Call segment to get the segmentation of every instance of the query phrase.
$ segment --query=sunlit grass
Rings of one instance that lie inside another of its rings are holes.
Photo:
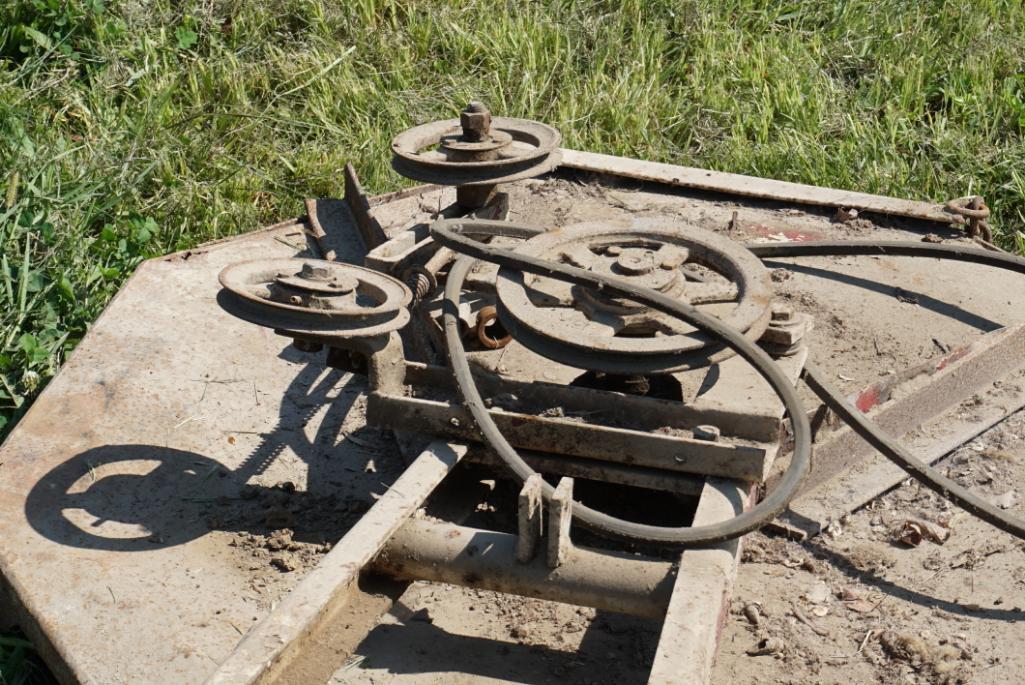
[[[372,193],[401,184],[388,165],[387,141],[400,128],[452,114],[473,96],[487,100],[496,113],[541,119],[562,129],[567,146],[837,187],[936,201],[977,192],[988,198],[1002,244],[1025,249],[1025,10],[1019,1],[906,3],[902,0],[759,2],[753,0],[468,2],[451,0],[324,2],[320,0],[104,3],[99,0],[8,0],[0,12],[0,422],[10,424],[52,374],[140,259],[253,228],[300,212],[301,197],[339,194],[342,165],[352,160]]]

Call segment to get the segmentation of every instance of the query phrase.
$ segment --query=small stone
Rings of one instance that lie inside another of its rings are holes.
[[[1008,509],[1014,506],[1017,498],[1015,490],[1011,489],[994,499],[993,502],[1002,509]]]
[[[281,572],[290,572],[296,569],[296,565],[293,555],[287,554],[283,554],[281,555],[277,555],[271,558],[270,564]]]
[[[853,208],[848,208],[838,207],[835,216],[836,221],[843,223],[851,221],[857,218],[859,214],[858,210]]]
[[[871,611],[875,608],[874,604],[866,599],[859,596],[854,596],[849,599],[845,598],[843,604],[849,610],[858,613],[867,613]]]
[[[751,656],[773,655],[780,654],[785,650],[785,644],[779,637],[770,637],[761,640],[755,647],[748,649],[746,653]]]
[[[745,605],[743,609],[743,612],[749,623],[755,626],[759,625],[761,618],[761,607],[759,603],[755,602],[752,602]]]
[[[803,596],[811,603],[820,604],[826,602],[830,596],[829,588],[825,582],[818,582]]]
[[[293,539],[293,534],[292,530],[287,528],[276,531],[268,537],[264,543],[264,547],[271,551],[276,551],[290,550],[295,548],[296,544]]]

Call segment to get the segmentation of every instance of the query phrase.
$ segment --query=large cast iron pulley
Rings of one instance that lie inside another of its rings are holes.
[[[516,253],[619,278],[638,287],[648,288],[713,314],[752,341],[759,339],[771,320],[771,277],[761,261],[740,245],[714,233],[693,226],[650,219],[587,223],[541,233],[517,246]],[[612,296],[551,277],[505,268],[499,271],[496,288],[500,321],[515,339],[545,357],[570,366],[616,374],[656,374],[673,372],[709,362],[709,351],[722,350],[721,344],[685,321],[629,299]]]
[[[432,236],[438,242],[462,255],[449,273],[445,295],[444,324],[447,348],[454,379],[465,406],[472,416],[483,439],[516,477],[525,482],[535,473],[506,438],[486,408],[475,379],[462,340],[457,316],[459,301],[466,278],[476,259],[494,263],[513,273],[527,273],[549,278],[634,302],[666,315],[680,318],[712,338],[718,338],[752,366],[780,398],[792,423],[794,445],[790,463],[775,488],[753,507],[724,522],[693,527],[665,527],[626,521],[575,502],[572,513],[574,519],[598,534],[635,542],[689,546],[716,544],[754,530],[781,513],[797,491],[810,467],[811,449],[811,429],[802,403],[791,380],[773,360],[744,333],[681,299],[613,273],[607,273],[478,241],[482,239],[513,237],[527,239],[525,243],[562,233],[565,229],[546,232],[539,228],[502,222],[471,220],[440,220],[431,225]],[[554,495],[554,487],[541,480],[542,495],[547,501]]]

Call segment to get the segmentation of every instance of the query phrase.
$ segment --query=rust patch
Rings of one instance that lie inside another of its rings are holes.
[[[749,233],[758,236],[766,238],[776,237],[781,235],[789,241],[806,241],[821,240],[825,239],[825,235],[820,232],[806,229],[802,230],[788,229],[761,224],[748,224],[743,227]]]

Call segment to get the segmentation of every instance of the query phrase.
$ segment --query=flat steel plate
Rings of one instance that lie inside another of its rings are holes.
[[[317,561],[325,550],[400,473],[404,462],[388,435],[364,426],[362,381],[323,368],[320,359],[295,351],[284,338],[231,317],[217,306],[217,274],[225,265],[243,259],[289,256],[307,250],[301,224],[292,222],[142,264],[0,449],[0,567],[23,624],[61,679],[91,683],[199,683],[211,674],[241,638]],[[1020,316],[1011,293],[1021,293],[1020,278],[983,271],[975,266],[886,258],[810,260],[779,286],[795,304],[816,316],[811,355],[852,390],[936,355],[938,343],[952,347]],[[488,682],[555,682],[562,676],[541,662],[515,665],[513,661],[550,658],[572,671],[580,643],[582,658],[609,652],[611,641],[597,632],[605,619],[562,606],[550,614],[557,621],[571,621],[584,632],[538,651],[507,635],[485,665],[463,671],[433,652],[441,633],[457,625],[442,646],[472,658],[482,644],[524,617],[517,613],[477,619],[489,599],[467,590],[418,584],[360,648],[363,667],[341,667],[334,679],[347,682],[405,681]],[[839,237],[919,238],[921,234],[860,220],[854,225],[833,223],[828,212],[727,199],[633,181],[595,180],[561,172],[550,177],[511,185],[512,219],[556,227],[617,215],[677,217],[739,240]],[[373,206],[375,215],[389,234],[430,217],[454,193],[431,189]],[[330,221],[353,237],[342,245],[342,255],[359,263],[363,253],[352,218],[335,202]],[[429,595],[438,620],[433,624],[410,620],[406,629],[387,628]],[[643,682],[650,664],[638,659],[616,665],[618,682]],[[697,377],[683,383],[697,398],[709,394],[709,378]],[[293,541],[275,538],[272,532],[284,526],[296,530]],[[739,212],[740,229],[726,231],[734,212]]]
[[[240,258],[291,256],[307,244],[300,225],[293,223],[142,264],[0,450],[0,566],[23,611],[22,625],[49,642],[46,658],[64,679],[93,683],[197,683],[205,679],[245,633],[322,556],[321,542],[334,542],[403,468],[392,440],[363,426],[363,380],[331,371],[288,346],[289,340],[225,314],[216,304],[218,270]],[[286,526],[295,530],[295,541],[279,551],[267,548],[272,530]],[[296,567],[289,573],[276,568],[275,556]]]

